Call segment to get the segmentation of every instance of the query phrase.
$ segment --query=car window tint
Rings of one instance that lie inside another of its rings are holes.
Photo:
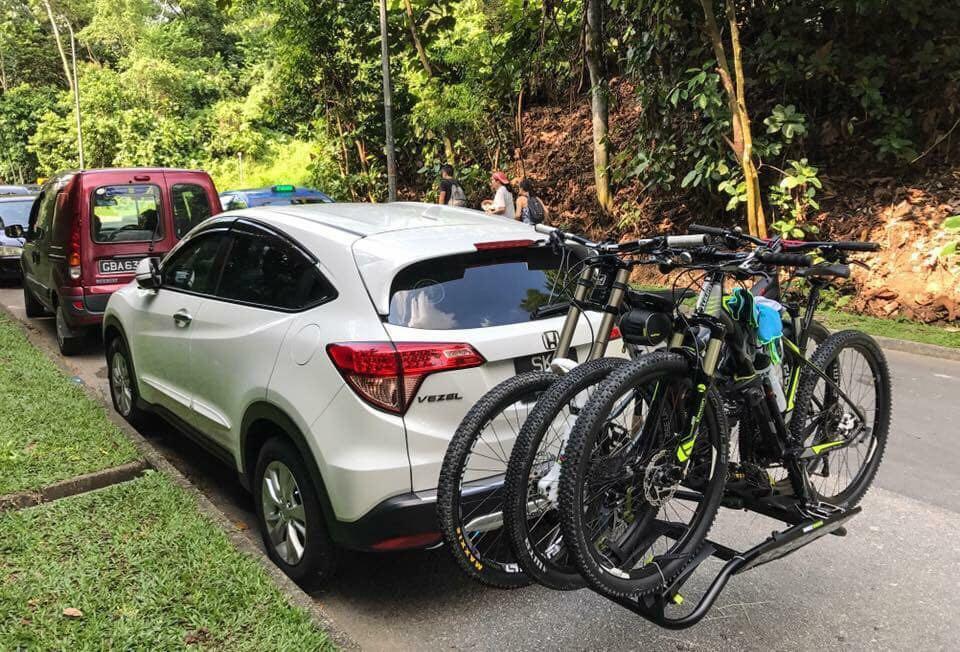
[[[567,289],[564,285],[565,275],[560,273],[561,258],[548,250],[533,249],[498,252],[483,252],[432,259],[413,264],[400,272],[393,280],[388,323],[412,328],[444,330],[496,326],[529,321],[535,309],[545,305],[569,300]]]
[[[158,186],[147,184],[101,186],[94,191],[92,202],[91,231],[94,241],[101,243],[145,241],[163,238],[163,227],[160,209],[160,190]]]
[[[217,257],[221,244],[226,237],[226,233],[222,232],[201,234],[187,242],[162,265],[162,275],[163,287],[205,294],[212,294],[217,278]]]
[[[185,235],[195,226],[212,215],[211,206],[205,188],[195,184],[175,184],[171,189],[171,199],[174,222],[174,227],[177,238],[181,238]]]
[[[228,254],[217,295],[226,299],[287,310],[295,310],[317,305],[334,297],[336,292],[312,262],[292,245],[277,237],[264,234],[255,235],[239,232],[233,235],[233,243]]]

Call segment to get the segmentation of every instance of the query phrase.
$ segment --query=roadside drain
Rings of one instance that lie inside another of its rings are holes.
[[[24,491],[0,496],[0,513],[27,508],[64,498],[81,494],[132,480],[140,476],[152,467],[147,461],[141,460],[67,479],[33,491]]]

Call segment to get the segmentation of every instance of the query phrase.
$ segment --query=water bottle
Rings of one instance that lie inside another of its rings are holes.
[[[768,364],[764,369],[759,369],[758,373],[764,374],[767,378],[771,387],[779,410],[782,415],[787,410],[787,403],[783,388],[782,377],[782,370],[780,364],[773,364],[769,357],[763,356],[767,358]]]

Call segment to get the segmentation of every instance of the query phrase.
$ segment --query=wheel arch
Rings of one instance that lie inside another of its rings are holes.
[[[290,416],[280,408],[273,404],[265,401],[259,401],[250,405],[245,412],[241,424],[240,436],[239,463],[240,483],[249,490],[253,489],[253,478],[258,455],[261,448],[268,440],[276,436],[282,436],[289,440],[296,448],[308,470],[319,498],[326,522],[329,527],[336,522],[336,517],[328,496],[323,478],[314,456],[301,430]]]

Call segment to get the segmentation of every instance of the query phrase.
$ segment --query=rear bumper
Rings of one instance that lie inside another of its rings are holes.
[[[104,312],[111,295],[125,285],[125,283],[112,285],[79,287],[68,286],[59,288],[59,296],[61,304],[65,307],[65,315],[67,323],[71,328],[82,328],[98,326],[102,323]]]
[[[426,492],[408,493],[390,498],[382,502],[357,521],[349,523],[337,521],[331,528],[331,535],[335,542],[344,548],[381,552],[397,550],[429,548],[441,542],[442,538],[437,511],[437,491]],[[503,475],[498,477],[469,483],[461,499],[468,512],[472,506],[485,502],[492,493],[503,488]]]
[[[370,551],[384,551],[431,547],[441,540],[436,508],[436,492],[419,493],[408,493],[396,496],[383,501],[355,522],[336,521],[330,525],[331,536],[336,543],[345,548]]]

